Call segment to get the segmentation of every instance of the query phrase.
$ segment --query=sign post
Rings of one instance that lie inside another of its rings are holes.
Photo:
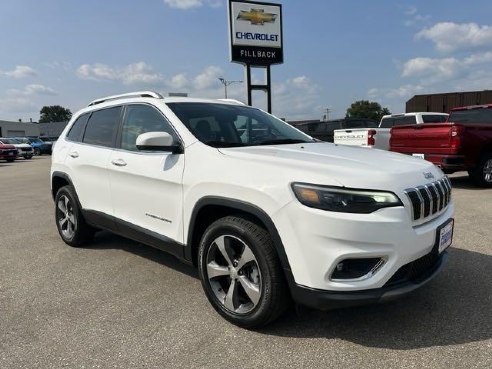
[[[237,0],[229,0],[229,22],[230,56],[231,61],[245,65],[246,71],[246,82],[247,89],[248,105],[252,105],[252,90],[264,90],[267,94],[267,100],[268,112],[271,113],[271,82],[270,69],[271,65],[283,63],[282,6],[278,4],[251,1]],[[266,69],[266,84],[251,84],[251,67],[261,67]]]

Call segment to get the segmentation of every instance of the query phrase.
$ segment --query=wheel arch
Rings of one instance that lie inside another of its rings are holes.
[[[190,219],[186,246],[185,251],[185,259],[197,266],[198,247],[202,234],[209,225],[216,220],[228,215],[238,215],[256,223],[265,228],[272,238],[272,241],[282,266],[285,273],[290,274],[291,272],[290,266],[282,241],[275,225],[268,214],[260,208],[250,203],[228,198],[212,196],[201,198],[194,206]]]
[[[52,173],[51,182],[51,191],[53,200],[54,200],[59,189],[63,187],[63,186],[70,185],[73,187],[72,179],[71,181],[70,177],[65,173],[56,171]]]

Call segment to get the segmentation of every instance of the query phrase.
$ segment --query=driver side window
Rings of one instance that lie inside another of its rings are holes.
[[[148,132],[167,132],[172,136],[174,141],[178,140],[176,134],[169,123],[159,111],[152,107],[147,105],[127,105],[123,122],[121,134],[121,148],[125,150],[134,151],[138,151],[136,144],[136,140],[139,135]]]

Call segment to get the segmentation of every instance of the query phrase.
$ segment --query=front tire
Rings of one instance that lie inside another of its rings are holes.
[[[233,324],[246,328],[254,328],[262,326],[276,319],[288,306],[289,296],[282,269],[270,236],[267,231],[256,224],[240,217],[230,216],[220,219],[211,224],[204,233],[199,246],[199,273],[204,291],[208,299],[217,312]]]
[[[33,150],[34,156],[40,156],[41,154],[41,152],[39,148],[34,148]]]
[[[74,247],[81,246],[94,238],[94,229],[88,225],[86,223],[82,215],[73,186],[68,185],[59,189],[55,198],[55,218],[58,231],[63,241],[67,244]]]
[[[480,158],[479,163],[476,168],[469,172],[470,175],[475,184],[481,187],[492,187],[492,153],[487,153]]]

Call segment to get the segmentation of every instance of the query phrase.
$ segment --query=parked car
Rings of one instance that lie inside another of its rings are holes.
[[[344,118],[346,119],[341,119],[326,121],[303,123],[295,127],[306,133],[312,137],[322,141],[329,142],[334,142],[334,131],[338,129],[372,128],[376,127],[378,126],[378,122],[368,119],[348,118]]]
[[[40,155],[47,154],[51,154],[52,150],[52,145],[47,143],[36,137],[15,137],[15,139],[16,139],[23,143],[26,143],[32,146],[33,150],[33,154],[37,156]]]
[[[5,160],[8,162],[12,162],[16,159],[18,155],[18,151],[15,147],[14,145],[6,144],[1,144],[0,142],[0,160]]]
[[[4,137],[0,138],[0,143],[13,145],[18,151],[18,157],[22,157],[25,159],[31,159],[33,155],[33,149],[31,145],[24,143],[23,143],[16,139],[12,138],[2,138]]]
[[[448,121],[444,123],[394,127],[391,134],[391,151],[412,155],[429,161],[440,167],[446,173],[451,173],[466,170],[477,185],[487,187],[492,187],[492,104],[487,105],[471,106],[452,109]]]
[[[449,114],[442,113],[426,112],[409,113],[386,115],[383,116],[379,124],[378,128],[370,129],[358,128],[360,129],[343,129],[334,131],[334,143],[355,146],[375,148],[385,150],[389,150],[390,131],[391,127],[402,125],[445,122]]]
[[[381,150],[368,150],[319,142],[262,110],[230,101],[169,97],[146,91],[97,99],[73,116],[54,147],[51,169],[51,186],[59,235],[66,244],[77,247],[91,241],[96,230],[105,229],[166,251],[197,267],[205,295],[217,312],[232,323],[249,328],[263,325],[276,319],[288,306],[291,298],[297,303],[321,309],[384,301],[404,295],[428,282],[442,269],[452,240],[454,208],[450,182],[440,169],[426,161]],[[429,188],[434,197],[420,197],[422,188]]]

